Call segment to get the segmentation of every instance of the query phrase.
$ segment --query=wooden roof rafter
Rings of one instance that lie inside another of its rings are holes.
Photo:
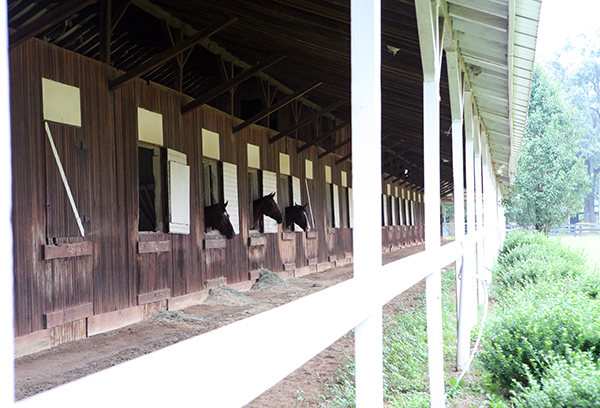
[[[245,121],[239,125],[235,126],[233,130],[234,134],[251,125],[255,123],[285,106],[303,96],[307,93],[321,85],[323,83],[318,81],[312,83],[293,93],[287,96],[283,99],[279,101]]]
[[[345,100],[340,100],[314,113],[296,124],[272,137],[269,139],[269,143],[271,144],[280,139],[307,125],[337,108],[343,105],[348,101]]]
[[[256,74],[279,62],[287,57],[286,55],[274,55],[245,70],[234,77],[200,96],[182,107],[182,114],[186,114],[199,107],[205,104],[216,97],[228,91],[229,89],[234,87],[245,81]]]
[[[163,52],[156,55],[137,67],[126,73],[116,78],[109,83],[109,88],[113,91],[123,86],[129,82],[149,72],[192,47],[201,41],[220,31],[230,25],[237,21],[237,17],[232,19],[227,18],[212,25],[177,44]]]
[[[322,135],[317,137],[311,141],[297,148],[297,153],[300,153],[305,150],[309,148],[326,139],[340,130],[350,125],[350,121],[343,121],[343,122],[326,131]]]
[[[18,46],[55,25],[71,16],[96,1],[97,0],[72,0],[63,4],[48,12],[43,16],[24,27],[20,28],[15,32],[9,35],[9,50],[10,50]]]

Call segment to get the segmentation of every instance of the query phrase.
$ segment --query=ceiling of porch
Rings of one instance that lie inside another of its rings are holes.
[[[317,81],[324,83],[304,96],[303,103],[316,110],[340,101],[346,102],[334,108],[328,116],[350,122],[350,0],[112,0],[113,28],[111,42],[111,65],[124,71],[130,71],[157,54],[168,49],[181,38],[190,36],[220,21],[237,18],[234,22],[201,42],[189,54],[183,70],[182,91],[195,98],[224,83],[220,60],[231,61],[240,68],[248,68],[270,57],[282,55],[287,57],[257,74],[284,93],[290,94]],[[481,118],[488,134],[495,169],[503,182],[509,182],[509,169],[514,172],[525,123],[540,4],[539,0],[451,0],[443,4],[445,13],[449,17]],[[422,94],[422,71],[414,0],[382,0],[382,165],[384,178],[402,181],[418,189],[423,189]],[[38,33],[37,37],[92,58],[100,59],[100,1],[71,0],[72,8],[81,4],[81,10],[66,17]],[[440,124],[442,196],[452,192],[451,121],[446,68],[442,67]],[[21,32],[65,3],[51,0],[8,0],[9,27]],[[172,88],[177,88],[174,64],[164,63],[142,77]],[[333,133],[329,146],[341,143]]]

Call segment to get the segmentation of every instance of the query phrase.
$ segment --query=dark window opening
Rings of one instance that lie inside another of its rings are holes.
[[[285,218],[285,209],[288,207],[293,205],[292,200],[293,202],[292,180],[291,176],[285,175],[281,175],[279,180],[280,184],[279,187],[278,196],[281,212]],[[287,224],[287,219],[285,219],[283,225],[283,229],[289,231],[294,231],[294,223],[290,223],[289,227],[284,226]]]
[[[333,204],[334,200],[333,184],[327,183],[326,186],[327,191],[326,192],[326,204],[327,226],[330,228],[334,228],[336,227],[335,223],[334,208]]]
[[[161,149],[158,147],[138,146],[138,169],[139,191],[139,214],[138,231],[153,232],[162,230],[162,192]]]
[[[203,163],[204,197],[204,205],[207,207],[222,202],[223,198],[222,179],[222,163],[215,161],[204,160]]]
[[[264,226],[263,217],[261,217],[255,225],[252,225],[254,221],[254,214],[253,201],[261,197],[262,197],[262,171],[254,169],[250,169],[248,175],[249,206],[249,220],[250,230],[260,232],[264,232]]]

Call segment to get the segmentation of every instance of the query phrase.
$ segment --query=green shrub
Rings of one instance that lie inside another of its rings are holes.
[[[540,380],[531,377],[529,387],[520,387],[518,392],[512,400],[516,408],[587,408],[598,407],[600,403],[600,364],[593,361],[593,356],[587,353],[568,353],[567,358],[560,358],[555,360],[548,369],[545,377]]]
[[[588,269],[582,252],[575,251],[547,238],[541,234],[533,234],[522,231],[515,231],[508,235],[507,241],[503,247],[496,265],[493,271],[495,284],[494,289],[495,296],[502,296],[502,292],[515,285],[526,287],[533,283],[550,280],[555,282],[566,278],[577,279],[584,275]]]
[[[580,291],[565,284],[544,282],[531,286],[526,290],[509,289],[505,294],[486,330],[486,340],[482,346],[481,360],[485,368],[489,371],[493,381],[499,386],[505,389],[512,389],[518,382],[526,386],[530,378],[541,379],[549,363],[549,359],[556,356],[565,356],[569,348],[579,351],[590,351],[596,355],[600,353],[600,303],[586,296],[582,296]]]

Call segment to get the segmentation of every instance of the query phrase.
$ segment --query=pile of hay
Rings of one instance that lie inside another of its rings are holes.
[[[298,290],[298,288],[282,279],[278,274],[265,269],[261,269],[259,277],[256,282],[252,286],[251,290],[259,290],[282,291],[291,291]]]
[[[208,296],[206,300],[203,304],[210,305],[238,306],[246,305],[255,302],[254,300],[248,297],[242,293],[238,291],[225,286],[220,286],[211,289]]]

